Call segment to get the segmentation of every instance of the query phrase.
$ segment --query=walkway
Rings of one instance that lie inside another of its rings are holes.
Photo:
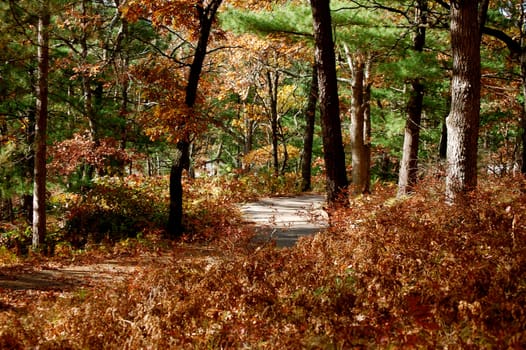
[[[275,240],[278,247],[289,247],[294,245],[299,237],[313,234],[328,226],[327,215],[322,208],[325,202],[325,197],[320,195],[302,195],[294,197],[280,197],[264,198],[256,202],[244,204],[241,208],[245,221],[254,223],[258,232],[257,239],[262,241]]]

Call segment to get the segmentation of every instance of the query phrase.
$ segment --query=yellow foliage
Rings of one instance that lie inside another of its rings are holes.
[[[299,98],[295,93],[298,86],[292,85],[283,85],[278,91],[278,105],[281,111],[285,112],[289,110],[300,109],[304,106],[302,106],[303,99]]]
[[[266,163],[271,161],[272,157],[272,145],[268,145],[252,151],[245,155],[243,158],[244,163],[247,164],[259,165],[260,166]],[[287,145],[286,149],[289,159],[297,158],[300,154],[300,150],[295,146]],[[285,149],[283,145],[278,145],[278,157],[282,160],[284,157],[284,151]]]

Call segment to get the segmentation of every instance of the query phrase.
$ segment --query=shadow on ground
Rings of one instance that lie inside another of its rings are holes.
[[[75,266],[66,266],[58,268],[54,268],[35,270],[26,268],[20,269],[15,266],[0,268],[0,289],[19,290],[62,291],[68,291],[102,282],[112,282],[117,280],[121,280],[128,276],[135,270],[135,266],[131,265],[125,265],[121,262],[113,261],[106,261],[101,263]]]

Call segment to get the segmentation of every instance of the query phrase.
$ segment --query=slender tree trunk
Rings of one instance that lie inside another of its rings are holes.
[[[526,34],[524,30],[524,16],[523,14],[521,24],[521,53],[520,57],[521,71],[522,84],[523,102],[523,108],[520,122],[521,132],[522,149],[521,160],[521,173],[526,175]]]
[[[190,143],[182,141],[177,144],[176,151],[170,173],[170,201],[168,225],[168,231],[173,239],[183,233],[183,225],[182,221],[183,213],[183,204],[182,200],[183,196],[182,179],[183,170],[189,167],[189,149]]]
[[[412,88],[410,98],[407,106],[408,112],[405,129],[402,160],[400,166],[398,188],[398,196],[406,195],[411,192],[417,181],[418,169],[418,158],[419,140],[421,117],[424,93],[424,85],[418,79],[414,79],[411,84]]]
[[[465,193],[474,189],[477,184],[477,149],[480,113],[481,63],[480,53],[481,33],[481,24],[479,20],[479,0],[464,0],[452,2],[451,11],[451,40],[453,63],[451,110],[447,120],[447,130],[448,136],[447,159],[448,165],[446,181],[446,195],[448,202],[455,202]]]
[[[91,141],[95,141],[97,138],[97,121],[95,118],[95,114],[93,106],[93,97],[91,87],[91,81],[90,72],[82,71],[82,86],[84,106],[84,112],[88,121],[89,129],[89,136]],[[82,0],[81,4],[82,18],[82,35],[80,40],[81,52],[80,51],[82,68],[81,69],[85,70],[88,63],[88,56],[89,52],[88,43],[88,35],[87,31],[89,18],[88,9],[88,0]]]
[[[352,159],[352,180],[353,194],[360,194],[364,192],[367,181],[367,167],[365,141],[364,137],[365,133],[364,106],[364,91],[365,69],[365,62],[362,54],[357,54],[354,58],[348,57],[351,62],[352,68],[352,91],[351,114],[351,126],[350,131]]]
[[[80,44],[81,50],[80,54],[81,60],[81,66],[79,67],[81,72],[81,81],[83,100],[84,115],[88,122],[88,136],[90,141],[94,142],[94,147],[96,147],[98,143],[98,129],[99,127],[96,115],[96,108],[94,108],[94,100],[92,88],[92,80],[91,73],[87,70],[88,64],[89,47],[88,46],[88,31],[90,18],[89,7],[90,5],[88,0],[81,0],[81,7],[82,14],[81,25],[82,34],[80,40]],[[83,180],[81,191],[86,191],[86,185],[90,183],[95,173],[95,169],[93,165],[86,163],[85,162],[82,176]]]
[[[273,162],[273,166],[274,176],[279,176],[279,138],[278,111],[277,106],[279,78],[279,73],[274,71],[274,76],[271,71],[267,71],[267,78],[269,98],[269,102],[271,125],[272,158]]]
[[[364,74],[363,113],[364,115],[364,155],[365,179],[362,192],[364,194],[369,194],[371,191],[370,185],[371,181],[371,157],[372,149],[371,142],[372,137],[371,130],[372,132],[371,119],[371,109],[370,105],[371,97],[371,91],[372,85],[370,77],[371,71],[372,60],[369,58],[366,62]]]
[[[520,123],[521,121],[521,139],[522,143],[521,164],[522,162],[521,168],[521,172],[522,174],[526,174],[526,100],[523,104],[523,109],[521,118]],[[523,85],[523,96],[526,96],[526,81]]]
[[[284,175],[285,174],[288,163],[289,158],[287,145],[285,141],[283,139],[283,159],[279,174],[282,175]]]
[[[120,149],[125,151],[128,133],[127,125],[129,98],[129,94],[128,92],[130,84],[129,73],[129,58],[127,54],[124,50],[124,47],[129,43],[129,30],[128,21],[122,17],[121,11],[117,9],[117,14],[121,19],[121,26],[118,37],[116,48],[117,52],[121,54],[119,80],[121,96],[121,100],[119,114],[122,119],[121,130]],[[119,176],[123,176],[125,173],[125,162],[119,158],[118,165],[118,172]]]
[[[443,118],[439,148],[439,158],[444,161],[447,157],[447,116]]]
[[[33,225],[32,248],[36,250],[40,249],[44,241],[46,233],[46,148],[47,126],[48,102],[49,43],[49,26],[50,22],[49,5],[48,0],[43,0],[42,3],[38,20],[38,48],[37,57],[38,65],[36,97],[36,109],[35,148],[34,182],[33,205]]]
[[[342,204],[348,203],[342,196],[348,185],[345,163],[345,157],[342,139],[336,69],[336,63],[331,21],[330,5],[328,0],[310,0],[313,17],[316,62],[318,70],[319,93],[323,142],[326,175],[327,197],[329,205]]]
[[[312,68],[312,77],[309,91],[308,104],[305,114],[306,118],[306,123],[303,140],[303,154],[301,166],[302,181],[301,184],[301,191],[305,192],[311,190],[312,153],[313,149],[313,145],[316,114],[316,106],[318,98],[318,85],[317,74],[318,74],[316,65],[314,64]]]
[[[424,94],[425,89],[423,84],[419,78],[414,78],[411,82],[411,91],[409,100],[407,106],[407,117],[404,136],[403,154],[400,166],[398,188],[398,196],[405,195],[411,192],[417,181],[418,169],[418,156],[420,128]],[[428,9],[427,0],[418,0],[415,17],[417,18],[413,44],[413,50],[417,52],[422,52],[424,48],[426,36],[427,14]]]
[[[371,130],[370,107],[371,86],[370,79],[372,61],[370,57],[366,59],[364,55],[359,52],[353,55],[346,44],[343,44],[348,65],[352,75],[351,125],[350,129],[352,160],[352,175],[353,193],[354,195],[370,193],[371,159]]]
[[[243,141],[243,156],[247,155],[248,153],[252,151],[253,146],[254,132],[254,127],[256,123],[254,120],[246,118],[244,122],[245,122],[245,133]],[[240,161],[241,165],[243,171],[249,171],[250,167],[250,164],[245,164],[242,160],[241,162]]]
[[[27,125],[28,125],[25,137],[28,145],[36,145],[35,140],[37,113],[35,103],[35,108],[30,109],[27,114]],[[27,193],[22,196],[21,205],[27,222],[32,224],[33,220],[33,193]],[[34,181],[35,163],[35,157],[36,147],[32,147],[32,151],[23,164],[24,175],[26,179],[30,179]],[[32,81],[34,88],[34,93],[37,97],[37,81]]]
[[[170,178],[170,193],[169,216],[167,226],[167,232],[170,238],[174,238],[178,237],[184,232],[183,215],[183,203],[182,176],[183,170],[188,170],[190,165],[190,136],[188,132],[184,132],[180,140],[177,144],[176,156],[171,167]],[[209,0],[206,5],[197,6],[196,9],[199,13],[200,20],[199,37],[190,69],[185,94],[185,103],[188,107],[193,108],[196,101],[199,81],[207,51],[208,41],[215,16],[223,0]]]

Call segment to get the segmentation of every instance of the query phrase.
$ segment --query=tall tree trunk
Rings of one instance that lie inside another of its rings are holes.
[[[350,129],[352,160],[352,175],[353,195],[370,193],[371,159],[371,131],[370,108],[371,85],[370,78],[372,61],[370,57],[367,58],[360,52],[352,54],[347,46],[344,42],[344,48],[348,66],[351,71],[352,77],[351,90],[352,88],[351,115],[351,125]]]
[[[176,156],[171,167],[170,178],[170,193],[169,216],[167,226],[167,232],[170,238],[174,238],[178,237],[184,232],[183,217],[183,205],[182,174],[184,169],[188,170],[190,165],[190,136],[188,132],[183,132],[180,140],[177,144]],[[200,25],[199,32],[199,36],[188,78],[185,94],[185,103],[188,107],[193,108],[197,99],[198,86],[204,62],[207,52],[208,41],[215,16],[223,0],[211,0],[206,3],[196,7],[196,11],[199,11]]]
[[[81,72],[81,83],[83,98],[83,103],[84,115],[88,122],[88,134],[89,140],[94,142],[94,147],[96,147],[98,143],[98,129],[99,127],[93,100],[92,81],[91,73],[88,68],[89,64],[88,55],[89,57],[88,32],[90,17],[90,13],[89,8],[90,4],[89,0],[82,0],[80,5],[81,5],[82,16],[81,21],[81,28],[82,34],[80,40],[80,44],[81,50],[80,54],[81,60],[81,66],[79,67]],[[82,184],[81,191],[83,192],[87,190],[87,186],[93,178],[95,171],[95,169],[93,165],[85,163],[82,175]]]
[[[441,133],[441,135],[439,145],[439,158],[442,160],[446,160],[447,156],[447,116],[443,118]]]
[[[170,174],[170,201],[168,225],[168,231],[172,238],[179,236],[183,231],[182,221],[183,213],[183,204],[182,200],[183,196],[182,177],[183,170],[189,168],[189,148],[190,144],[188,142],[180,141],[177,145],[176,152]]]
[[[371,110],[371,93],[372,85],[370,76],[371,72],[372,61],[370,57],[366,62],[364,74],[363,110],[364,120],[364,155],[365,179],[362,192],[364,194],[369,194],[371,191],[370,185],[371,181],[371,164],[372,142]]]
[[[450,25],[453,62],[453,69],[451,99],[451,110],[447,120],[447,132],[448,136],[447,159],[448,166],[446,181],[446,195],[448,202],[454,203],[465,193],[475,188],[477,184],[477,149],[480,114],[481,62],[480,54],[481,34],[481,27],[479,11],[479,0],[464,0],[452,2],[451,9],[451,21]]]
[[[129,42],[129,28],[128,21],[123,17],[119,7],[117,10],[117,15],[121,20],[121,27],[119,31],[116,48],[114,49],[121,55],[120,64],[119,81],[121,93],[121,101],[119,111],[119,115],[122,119],[121,126],[121,130],[120,149],[125,151],[128,133],[127,125],[129,98],[129,94],[128,92],[130,84],[129,73],[129,59],[128,55],[124,50]],[[122,177],[125,173],[125,162],[119,159],[118,164],[118,174]],[[116,3],[119,6],[118,0]]]
[[[424,85],[418,77],[411,80],[411,88],[410,97],[407,106],[407,117],[404,136],[403,154],[400,166],[398,188],[398,196],[405,195],[411,192],[417,181],[418,169],[418,157],[420,128],[424,94]],[[428,9],[427,0],[418,0],[415,16],[417,20],[415,24],[416,25],[413,43],[413,50],[417,52],[422,52],[425,45],[426,36],[427,14]]]
[[[526,64],[522,73],[523,77],[523,95],[524,97],[523,108],[520,122],[521,130],[522,151],[521,156],[521,173],[526,175]]]
[[[278,96],[279,74],[276,70],[273,75],[271,71],[267,71],[267,77],[269,100],[269,105],[271,124],[271,131],[272,153],[273,168],[274,176],[278,177],[279,173],[279,137],[278,110],[277,106],[278,102]]]
[[[418,79],[414,79],[411,83],[411,94],[407,106],[408,114],[406,122],[404,137],[403,152],[402,159],[400,165],[398,188],[398,196],[406,195],[411,192],[417,181],[418,169],[418,159],[419,139],[422,109],[423,105],[424,90],[424,86]]]
[[[316,63],[318,67],[318,78],[322,133],[326,174],[327,197],[329,205],[343,204],[347,202],[342,196],[348,185],[345,163],[345,157],[342,139],[336,69],[336,64],[331,20],[330,5],[328,0],[311,0],[314,30]]]
[[[521,30],[520,47],[521,51],[520,56],[521,74],[522,82],[523,104],[523,108],[520,122],[521,132],[522,150],[521,159],[522,163],[521,168],[521,173],[526,175],[526,32],[524,28],[525,22],[525,15],[521,16],[520,26]]]
[[[42,0],[38,21],[38,40],[37,59],[38,63],[36,97],[36,109],[35,148],[34,182],[33,203],[33,223],[32,248],[36,250],[40,249],[44,241],[46,233],[46,150],[47,125],[48,103],[49,42],[49,26],[50,22],[49,5],[48,0]]]
[[[305,192],[311,190],[312,155],[316,114],[316,106],[318,98],[318,86],[317,73],[318,75],[316,64],[314,64],[312,68],[312,75],[309,92],[307,108],[305,113],[306,123],[303,140],[303,153],[301,167],[302,180],[301,185],[301,191]]]
[[[250,151],[251,152],[253,147],[254,131],[256,123],[254,120],[247,118],[246,117],[244,121],[245,125],[245,132],[243,140],[243,156],[247,155]],[[242,170],[245,172],[249,171],[250,168],[250,164],[244,164],[246,163],[242,160],[241,159],[240,163]]]
[[[352,59],[348,53],[348,58],[351,62],[352,68],[352,91],[351,114],[351,126],[350,131],[352,159],[352,180],[353,194],[360,194],[364,192],[367,181],[367,172],[366,152],[364,134],[365,136],[364,103],[365,62],[362,55],[358,54]]]
[[[84,112],[88,121],[89,129],[89,136],[91,141],[95,141],[97,138],[97,121],[95,117],[95,112],[93,106],[93,97],[91,87],[91,79],[89,71],[85,71],[88,64],[88,56],[89,52],[88,43],[88,35],[87,31],[89,19],[90,21],[88,10],[88,0],[82,0],[81,5],[82,17],[81,21],[82,25],[82,35],[80,41],[81,50],[80,55],[81,55],[82,87],[84,106]]]
[[[27,125],[28,125],[25,138],[28,145],[36,145],[35,139],[37,116],[36,105],[35,103],[35,108],[31,108],[27,114]],[[22,195],[21,204],[24,215],[28,223],[32,224],[33,220],[33,193],[26,193]],[[36,147],[33,147],[29,155],[23,163],[24,175],[25,179],[30,179],[34,181],[35,157]],[[37,89],[38,81],[31,79],[35,96],[37,96]]]

